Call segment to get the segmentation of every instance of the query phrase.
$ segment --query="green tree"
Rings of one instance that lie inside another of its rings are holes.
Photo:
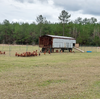
[[[43,33],[41,34],[45,35],[46,34],[50,34],[51,32],[50,22],[46,21],[45,22],[43,27],[43,31],[42,29]]]
[[[70,19],[71,15],[69,15],[67,11],[63,10],[62,10],[59,17],[58,17],[61,22],[63,25],[63,35],[64,37],[65,25],[66,23],[67,25],[69,21],[69,17]]]
[[[12,26],[8,20],[4,20],[3,23],[2,28],[2,32],[1,32],[3,35],[3,41],[6,43],[12,43],[13,41],[13,33]]]
[[[42,33],[43,24],[46,22],[46,18],[41,15],[39,15],[36,20],[40,28],[40,37]]]
[[[76,24],[82,24],[83,22],[81,17],[79,17],[73,22]]]
[[[90,20],[91,24],[95,24],[97,21],[97,19],[93,17],[92,16]]]

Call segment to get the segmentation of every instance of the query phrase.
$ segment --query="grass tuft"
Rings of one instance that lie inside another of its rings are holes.
[[[48,80],[46,81],[45,81],[38,83],[38,86],[47,86],[51,84],[62,83],[66,83],[66,80]]]

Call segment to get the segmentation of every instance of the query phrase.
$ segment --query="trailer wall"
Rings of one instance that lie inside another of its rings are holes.
[[[53,46],[51,47],[56,48],[73,48],[73,44],[77,43],[76,42],[76,40],[67,39],[63,39],[53,38]]]

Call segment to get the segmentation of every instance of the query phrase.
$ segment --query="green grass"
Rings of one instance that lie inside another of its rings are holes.
[[[38,83],[38,86],[47,86],[51,84],[58,83],[63,83],[68,81],[66,80],[56,80],[52,79],[54,80],[49,80],[41,82]]]
[[[41,56],[33,57],[15,57],[15,53],[16,51],[20,53],[25,51],[26,50],[26,46],[11,46],[12,48],[10,55],[9,54],[9,46],[5,45],[3,45],[3,50],[1,45],[0,48],[3,51],[7,51],[5,55],[0,55],[0,99],[100,99],[100,52],[96,52],[96,49],[94,52],[90,53],[82,53],[75,51],[75,53],[70,53],[66,52],[62,53],[52,53],[50,56],[47,52],[45,56],[42,52]],[[28,51],[32,51],[37,49],[39,53],[39,47],[37,46],[28,46]],[[18,49],[21,48],[21,50]]]

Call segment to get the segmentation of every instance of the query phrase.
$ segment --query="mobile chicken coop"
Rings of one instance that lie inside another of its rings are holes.
[[[68,51],[73,50],[71,49],[75,46],[76,42],[75,38],[63,36],[49,35],[44,35],[40,37],[39,38],[39,47],[43,48],[42,49],[42,52],[50,50],[52,52],[54,52],[54,49],[61,49],[64,53],[64,50],[70,50]]]

